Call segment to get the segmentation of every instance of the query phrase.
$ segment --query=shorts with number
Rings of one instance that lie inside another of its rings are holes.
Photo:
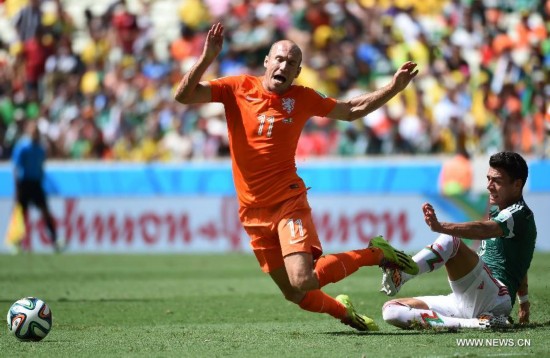
[[[503,315],[508,316],[512,309],[510,296],[507,287],[497,279],[492,276],[491,272],[482,259],[480,258],[478,263],[474,269],[464,277],[455,281],[449,281],[451,288],[453,292],[448,295],[434,296],[423,296],[415,298],[425,302],[431,310],[448,317],[465,318],[475,318],[484,313],[491,313],[495,315]]]
[[[322,255],[322,248],[312,219],[311,210],[307,200],[307,193],[305,192],[297,196],[288,199],[273,206],[257,208],[240,208],[239,213],[240,221],[251,240],[250,244],[263,272],[270,272],[284,266],[284,257],[294,253],[303,252],[312,254],[315,260]]]

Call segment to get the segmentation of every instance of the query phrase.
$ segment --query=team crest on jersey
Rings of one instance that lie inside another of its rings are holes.
[[[295,99],[291,98],[283,98],[282,100],[282,104],[283,108],[286,112],[290,114],[293,110],[295,105]]]

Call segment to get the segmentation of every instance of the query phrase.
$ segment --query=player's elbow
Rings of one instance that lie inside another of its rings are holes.
[[[180,92],[176,92],[175,96],[174,94],[174,99],[178,102],[184,104],[190,104],[190,96],[186,96],[185,94]]]
[[[339,101],[333,110],[328,115],[329,118],[350,122],[358,118],[354,114],[354,108],[353,104],[349,101]]]
[[[195,103],[196,91],[188,86],[184,85],[179,87],[178,87],[174,95],[174,99],[178,102],[184,104],[190,104]]]
[[[347,114],[342,120],[346,121],[351,122],[363,117],[362,112],[354,108],[351,108],[348,112]]]
[[[177,102],[184,104],[191,104],[206,103],[211,102],[212,97],[209,86],[199,84],[194,87],[184,84],[179,87],[176,91],[174,97]]]
[[[369,113],[367,110],[366,106],[362,103],[355,103],[351,101],[347,103],[347,106],[343,120],[350,122],[351,122],[364,117],[365,116]]]

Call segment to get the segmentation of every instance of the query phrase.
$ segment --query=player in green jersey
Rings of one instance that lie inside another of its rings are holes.
[[[519,323],[528,323],[530,306],[528,299],[527,274],[533,255],[537,233],[533,213],[523,199],[523,188],[529,175],[526,162],[519,154],[512,152],[501,152],[490,156],[487,178],[487,189],[489,193],[489,202],[492,206],[488,220],[462,223],[439,222],[431,203],[423,204],[424,220],[431,230],[441,234],[433,244],[420,251],[413,258],[420,268],[419,275],[445,266],[452,292],[445,296],[426,296],[396,299],[387,302],[383,308],[383,317],[386,322],[401,328],[411,327],[415,322],[427,327],[474,328],[502,327],[509,324],[508,318],[517,295],[519,303]],[[415,277],[396,269],[383,269],[382,291],[389,296],[395,295],[405,282]],[[461,241],[462,236],[483,241],[478,255]]]

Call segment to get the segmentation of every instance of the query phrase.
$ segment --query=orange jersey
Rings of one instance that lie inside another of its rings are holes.
[[[325,116],[336,106],[336,100],[322,95],[310,88],[292,85],[282,96],[266,91],[262,85],[261,78],[247,75],[220,78],[210,81],[213,102],[220,102],[224,104],[228,129],[234,182],[241,207],[261,207],[275,204],[306,191],[305,183],[297,174],[295,154],[299,137],[306,122],[311,116]]]

